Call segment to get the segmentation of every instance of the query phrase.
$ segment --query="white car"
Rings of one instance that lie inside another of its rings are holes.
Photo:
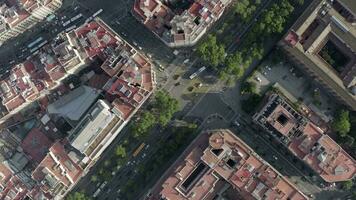
[[[257,79],[255,80],[261,83],[262,81],[260,77],[256,77],[255,79]]]
[[[240,127],[240,124],[236,119],[233,123],[235,126]]]

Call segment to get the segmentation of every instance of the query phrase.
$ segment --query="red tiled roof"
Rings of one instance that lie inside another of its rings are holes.
[[[38,128],[33,128],[27,135],[25,139],[22,142],[21,146],[26,154],[28,154],[35,162],[40,163],[46,155],[52,143],[45,134],[41,132]]]
[[[194,2],[190,7],[188,11],[188,12],[194,16],[197,16],[198,15],[200,10],[203,6],[200,4],[196,2]]]
[[[0,163],[0,172],[2,176],[0,180],[0,183],[2,187],[6,187],[4,186],[6,185],[13,174],[12,173],[4,164]]]
[[[38,181],[42,181],[45,177],[46,173],[44,172],[44,168],[53,176],[63,184],[68,187],[77,181],[81,175],[83,171],[79,165],[72,161],[65,150],[63,145],[60,141],[55,142],[49,150],[49,152],[47,155],[37,167],[32,174],[33,179]],[[59,165],[61,167],[55,167]],[[63,171],[61,170],[65,170],[65,174]]]
[[[254,154],[252,149],[228,130],[217,130],[210,133],[203,133],[195,139],[182,155],[155,186],[152,191],[153,196],[152,199],[158,199],[165,196],[167,199],[182,200],[190,199],[193,200],[203,200],[213,196],[218,192],[216,185],[219,180],[223,180],[232,185],[233,190],[238,194],[239,198],[249,200],[263,198],[270,200],[274,199],[289,200],[304,200],[309,199],[304,195],[291,183],[271,166],[267,164],[259,157]],[[196,174],[196,180],[190,180],[190,186],[182,186],[190,176],[203,162],[204,166],[201,170],[200,174]],[[221,150],[220,154],[213,153],[216,147]]]
[[[272,95],[270,101],[266,104],[270,105],[273,101],[278,105],[270,112],[269,116],[265,116],[267,119],[266,123],[272,126],[275,130],[289,139],[290,141],[287,145],[288,149],[296,156],[307,164],[327,182],[337,182],[349,180],[355,176],[356,172],[356,161],[349,155],[333,140],[327,135],[317,126],[296,111],[292,112],[292,108],[287,102],[279,103],[274,101],[279,98],[282,102],[283,98],[276,95]],[[280,124],[277,119],[282,113],[285,117],[285,121],[284,124]],[[294,134],[291,134],[292,130],[299,130],[298,135]]]
[[[4,106],[8,109],[6,110],[11,111],[22,105],[24,102],[25,104],[25,100],[22,96],[18,95],[17,96],[4,104]]]

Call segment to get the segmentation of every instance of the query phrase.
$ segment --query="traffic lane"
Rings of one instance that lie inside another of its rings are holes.
[[[224,103],[221,99],[219,93],[207,93],[202,99],[186,116],[203,117],[208,116],[214,114],[218,114],[225,117],[227,115],[231,112],[233,112],[232,108]]]
[[[42,37],[46,40],[50,41],[54,37],[67,28],[62,26],[62,24],[58,19],[58,23],[54,23],[54,21],[48,22],[44,20],[35,25],[35,26],[16,37],[7,41],[1,46],[0,55],[2,62],[0,63],[2,67],[0,73],[3,73],[9,69],[14,65],[24,61],[28,56],[33,54],[25,47],[36,38]],[[67,20],[71,18],[80,13],[85,11],[82,7],[75,12],[74,13],[72,8],[65,8],[60,10],[57,14],[59,16],[67,16]],[[84,22],[84,19],[80,19],[70,25],[76,24],[78,26]]]
[[[115,188],[115,190],[111,190],[108,192],[107,190],[99,194],[98,199],[115,199],[115,193],[117,196],[117,192],[120,187],[125,185],[126,183],[127,182],[121,180],[127,180],[131,178],[139,175],[138,172],[137,166],[142,163],[144,163],[148,161],[152,158],[152,156],[156,154],[160,146],[156,145],[158,140],[165,140],[171,135],[169,134],[161,132],[158,126],[152,132],[152,134],[145,143],[146,145],[144,149],[135,157],[131,156],[126,165],[121,168],[119,172],[114,175],[111,180],[107,185],[108,188]]]
[[[155,60],[162,62],[170,63],[174,59],[173,50],[167,46],[141,23],[136,20],[131,14],[129,14],[116,20],[120,22],[120,23],[113,24],[113,29],[118,33],[125,39],[129,41],[129,43],[134,44],[134,46],[140,47],[146,51],[144,52],[154,55]],[[116,22],[115,16],[111,20]]]

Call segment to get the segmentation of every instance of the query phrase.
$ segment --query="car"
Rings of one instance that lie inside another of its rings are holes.
[[[278,157],[274,155],[272,156],[274,160],[278,160]]]
[[[147,150],[150,146],[148,143],[145,147],[145,150]]]
[[[144,49],[140,46],[137,47],[141,50]]]
[[[143,153],[141,157],[141,158],[145,158],[146,157],[146,153]]]
[[[262,72],[263,75],[267,75],[267,72],[265,71]]]
[[[239,120],[234,120],[232,123],[233,126],[240,127],[242,125],[237,121]]]
[[[98,189],[97,189],[93,195],[93,198],[95,198],[100,194],[101,190],[100,188]]]
[[[138,45],[134,40],[133,44],[136,46],[138,46]]]
[[[255,81],[262,82],[261,78],[259,77],[254,78],[257,80]]]

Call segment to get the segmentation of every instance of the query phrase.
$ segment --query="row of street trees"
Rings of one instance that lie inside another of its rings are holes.
[[[254,25],[244,39],[240,46],[239,50],[236,52],[228,54],[225,49],[224,45],[219,43],[215,35],[208,35],[206,39],[197,47],[197,53],[206,64],[219,72],[219,78],[228,82],[228,83],[232,83],[238,79],[243,75],[246,68],[255,60],[263,59],[264,51],[264,46],[268,40],[270,38],[276,35],[281,34],[288,19],[294,9],[293,5],[287,0],[280,0],[275,3],[269,8],[263,12],[259,20]],[[243,0],[235,5],[235,11],[241,19],[249,21],[252,15],[256,11],[256,6],[261,2],[258,0]]]

